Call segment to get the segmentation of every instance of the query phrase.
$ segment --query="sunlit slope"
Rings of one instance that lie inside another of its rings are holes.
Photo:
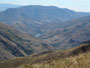
[[[71,67],[76,68],[85,68],[86,65],[86,68],[89,68],[89,65],[90,61],[89,63],[90,55],[90,44],[89,43],[87,44],[82,44],[79,46],[72,49],[70,49],[63,51],[48,51],[37,54],[34,54],[30,56],[26,57],[18,58],[11,60],[0,62],[0,67],[7,68],[11,68],[9,67],[14,68],[14,67],[19,68],[29,67],[36,68],[43,68],[41,67],[46,68],[73,68]]]

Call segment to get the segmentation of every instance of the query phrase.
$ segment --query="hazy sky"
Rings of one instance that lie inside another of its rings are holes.
[[[25,5],[48,5],[57,6],[61,8],[68,8],[73,10],[86,12],[90,12],[90,0],[0,0],[0,3],[5,3],[12,4]]]

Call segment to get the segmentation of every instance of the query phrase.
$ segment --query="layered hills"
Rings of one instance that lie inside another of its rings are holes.
[[[76,12],[75,11],[64,8],[60,8],[53,6],[49,6],[32,5],[28,6],[24,6],[17,8],[12,8],[5,10],[7,11],[0,12],[0,22],[3,22],[1,23],[0,24],[0,68],[61,68],[90,68],[89,66],[90,62],[89,60],[90,58],[90,23],[90,13]],[[36,38],[36,37],[40,37],[42,39]],[[1,60],[5,60],[6,61],[1,61]],[[35,37],[33,36],[37,36]]]
[[[57,29],[53,30],[53,32],[48,33],[45,35],[43,36],[46,36],[42,38],[46,40],[44,41],[46,41],[52,45],[53,46],[60,49],[64,49],[74,47],[85,41],[90,40],[90,16],[85,16],[87,17],[83,17],[76,19],[68,21],[65,23],[67,24],[66,27],[65,27],[61,29]]]
[[[18,58],[14,59],[1,62],[0,63],[0,67],[7,68],[23,68],[27,67],[32,68],[43,68],[41,67],[46,68],[61,68],[59,67],[64,68],[73,68],[71,67],[76,68],[85,68],[83,67],[89,68],[89,64],[90,62],[88,61],[90,58],[89,54],[90,56],[90,42],[86,44],[81,44],[80,46],[70,49],[63,51],[58,51],[60,50],[56,51],[48,51],[37,54],[34,54],[30,56],[26,57]]]
[[[37,38],[36,38],[31,35],[26,34],[14,29],[7,25],[0,23],[0,60],[11,59],[12,58],[25,56],[35,53],[39,53],[45,51],[52,50],[55,49],[51,46],[47,44],[41,40]]]
[[[31,5],[29,6],[25,6],[17,8],[12,8],[8,9],[5,11],[0,13],[0,21],[6,23],[4,24],[8,24],[10,25],[16,29],[18,29],[22,31],[30,34],[34,36],[39,37],[43,35],[43,34],[48,32],[54,29],[63,27],[66,23],[63,22],[65,21],[75,19],[80,17],[90,15],[90,13],[76,12],[75,11],[64,8],[60,8],[53,6],[45,6],[35,5]]]

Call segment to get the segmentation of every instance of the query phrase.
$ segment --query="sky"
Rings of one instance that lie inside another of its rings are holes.
[[[66,8],[77,11],[82,12],[90,12],[90,0],[0,0],[0,3],[11,4],[24,5],[38,5],[51,6],[56,6],[62,8]]]

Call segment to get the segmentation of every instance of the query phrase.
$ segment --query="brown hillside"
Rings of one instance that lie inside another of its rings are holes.
[[[55,60],[58,60],[63,59],[63,60],[70,57],[80,56],[78,55],[89,53],[90,49],[90,44],[88,43],[89,44],[85,44],[78,46],[80,47],[75,47],[75,48],[63,51],[53,51],[47,52],[49,51],[41,53],[32,55],[24,58],[25,57],[20,58],[12,59],[14,60],[9,60],[1,62],[0,63],[0,67],[6,68],[10,68],[11,67],[12,68],[16,67],[17,68],[19,67],[23,68],[21,66],[23,65],[27,65],[28,63],[29,66],[33,64],[37,64],[47,62],[47,63],[51,63]]]
[[[39,53],[44,51],[53,50],[52,46],[49,45],[44,43],[43,41],[30,35],[28,35],[19,31],[12,28],[7,25],[5,25],[1,23],[0,24],[0,60],[6,59],[10,59],[14,57],[26,56],[34,53]]]

